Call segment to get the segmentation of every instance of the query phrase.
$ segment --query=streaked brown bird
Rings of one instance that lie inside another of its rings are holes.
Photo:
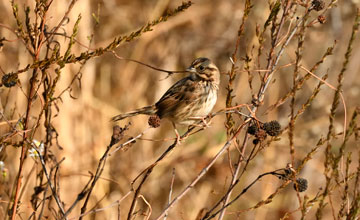
[[[150,115],[157,115],[160,119],[165,118],[169,119],[174,126],[178,141],[181,139],[176,129],[176,124],[186,125],[190,125],[199,120],[203,120],[212,110],[217,100],[220,78],[220,74],[219,70],[216,66],[210,59],[201,57],[194,60],[191,64],[187,71],[191,73],[191,74],[172,85],[160,99],[160,100],[153,105],[148,106],[126,113],[112,117],[112,121],[116,121],[141,114]]]

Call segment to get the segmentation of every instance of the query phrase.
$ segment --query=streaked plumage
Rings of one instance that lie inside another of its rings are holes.
[[[167,118],[174,124],[183,124],[187,125],[191,124],[195,121],[194,118],[201,118],[206,116],[210,113],[216,102],[217,98],[219,82],[220,82],[220,74],[218,68],[207,58],[196,58],[187,70],[192,74],[178,81],[172,86],[167,91],[160,99],[160,100],[153,105],[144,107],[131,112],[118,115],[112,118],[113,121],[117,121],[140,114],[152,115],[156,114],[161,118]]]

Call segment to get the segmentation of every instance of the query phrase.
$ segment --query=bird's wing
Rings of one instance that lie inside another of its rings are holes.
[[[191,104],[196,102],[200,98],[199,89],[199,85],[198,81],[194,80],[190,76],[180,80],[167,90],[167,92],[161,97],[159,101],[155,104],[158,110],[157,114],[161,117],[166,117],[169,113],[176,114],[178,109],[182,109],[186,106],[190,106]]]

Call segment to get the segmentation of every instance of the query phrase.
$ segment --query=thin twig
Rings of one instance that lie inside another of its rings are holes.
[[[78,216],[72,217],[68,219],[70,220],[74,220],[87,215],[98,212],[106,210],[116,205],[118,205],[119,206],[123,200],[129,196],[132,192],[133,191],[128,191],[121,199],[117,200],[106,206],[102,208],[96,209],[91,210],[84,213]]]
[[[225,209],[236,201],[244,194],[257,182],[263,177],[269,175],[273,175],[279,177],[278,171],[282,170],[284,169],[278,169],[278,170],[270,172],[264,173],[260,175],[252,182],[239,193],[236,197],[226,204],[212,215],[210,216],[206,215],[201,219],[204,220],[208,220],[213,218],[218,214],[220,213]],[[291,181],[287,181],[283,183],[278,189],[283,188]],[[236,181],[236,185],[239,181]]]
[[[149,212],[150,213],[146,214],[146,216],[145,220],[148,220],[150,218],[152,211],[151,205],[149,203],[145,198],[143,195],[139,195],[140,199],[141,197],[145,203],[149,208]]]
[[[340,98],[342,102],[344,110],[344,114],[343,129],[343,140],[345,139],[345,135],[347,127],[346,125],[347,119],[347,113],[346,102],[342,91],[339,91]],[[318,80],[322,82],[327,86],[333,90],[336,91],[337,89],[332,85],[326,81],[317,76],[313,73],[307,69],[305,67],[301,65],[300,67],[312,76]]]
[[[42,156],[40,151],[35,147],[33,147],[37,153],[39,157],[43,170],[48,181],[48,184],[52,192],[53,196],[54,197],[57,204],[60,210],[62,215],[65,216],[65,212],[61,201],[58,196],[56,191],[52,183],[51,178],[48,173],[45,162],[43,156]],[[65,158],[64,158],[57,164],[59,165]],[[64,218],[67,219],[67,217]]]
[[[158,71],[167,73],[168,75],[165,79],[169,77],[171,75],[175,73],[185,73],[189,71],[184,70],[186,71],[172,71],[166,70],[152,66],[148,64],[144,63],[140,61],[128,58],[125,58],[121,57],[114,52],[116,51],[112,51],[113,55],[117,58],[121,60],[129,61],[137,63],[150,68]]]
[[[170,189],[168,199],[168,204],[166,205],[169,205],[172,199],[173,188],[175,177],[175,168],[173,168],[172,172],[172,176],[170,185]],[[166,212],[163,220],[166,220],[168,215],[168,212]]]
[[[174,198],[171,202],[162,212],[156,219],[156,220],[160,220],[171,207],[175,205],[190,189],[194,187],[197,182],[204,176],[216,161],[226,150],[231,144],[231,143],[238,135],[242,129],[245,125],[245,123],[244,122],[237,130],[237,131],[230,140],[228,140],[213,158],[206,167],[204,167],[194,180],[188,185],[185,188],[179,195]]]
[[[252,107],[251,112],[256,112],[257,108],[258,108],[258,104],[260,104],[264,98],[264,95],[266,90],[268,86],[271,81],[274,71],[279,61],[282,54],[292,38],[295,34],[299,26],[304,20],[307,13],[306,14],[300,21],[293,29],[290,34],[287,38],[285,42],[282,46],[276,57],[274,62],[272,62],[271,58],[274,50],[274,46],[276,45],[280,35],[280,31],[285,20],[286,15],[288,10],[290,9],[291,1],[288,1],[288,2],[282,16],[275,38],[273,42],[273,47],[271,48],[270,55],[268,60],[268,64],[267,69],[269,69],[269,72],[266,72],[263,78],[265,82],[260,88],[258,94],[257,93],[257,104],[255,105]],[[241,155],[239,155],[238,162],[234,175],[232,178],[232,183],[230,186],[235,182],[238,176],[240,170]],[[246,134],[244,138],[244,140],[242,148],[243,149],[242,154],[245,152],[248,135]],[[219,219],[220,220],[223,218],[225,211],[225,205],[223,210],[222,208]],[[230,191],[226,196],[225,203],[223,204],[226,204],[230,197],[232,191]]]
[[[103,155],[99,161],[94,177],[92,180],[90,187],[87,191],[85,201],[81,209],[81,214],[84,214],[86,211],[88,202],[90,198],[92,192],[94,188],[104,169],[107,157],[110,155],[109,153],[112,147],[119,142],[123,138],[124,134],[124,132],[129,129],[127,128],[131,125],[127,125],[123,128],[118,127],[117,125],[113,127],[113,134],[111,138],[110,143],[107,148]],[[82,220],[82,216],[78,219]]]

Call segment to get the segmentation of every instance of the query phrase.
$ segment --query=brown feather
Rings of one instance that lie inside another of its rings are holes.
[[[153,105],[149,106],[148,106],[126,113],[117,115],[117,116],[112,117],[111,121],[117,121],[122,120],[128,117],[132,117],[140,114],[151,115],[155,114],[156,112],[156,107]]]
[[[192,62],[192,64],[187,70],[192,73],[188,76],[178,81],[165,92],[165,93],[155,105],[149,106],[127,113],[116,116],[112,118],[113,121],[117,121],[140,114],[146,114],[148,115],[155,114],[162,118],[167,118],[174,123],[185,124],[190,124],[194,122],[194,117],[204,117],[209,114],[216,102],[220,76],[218,68],[207,58],[198,58]]]

